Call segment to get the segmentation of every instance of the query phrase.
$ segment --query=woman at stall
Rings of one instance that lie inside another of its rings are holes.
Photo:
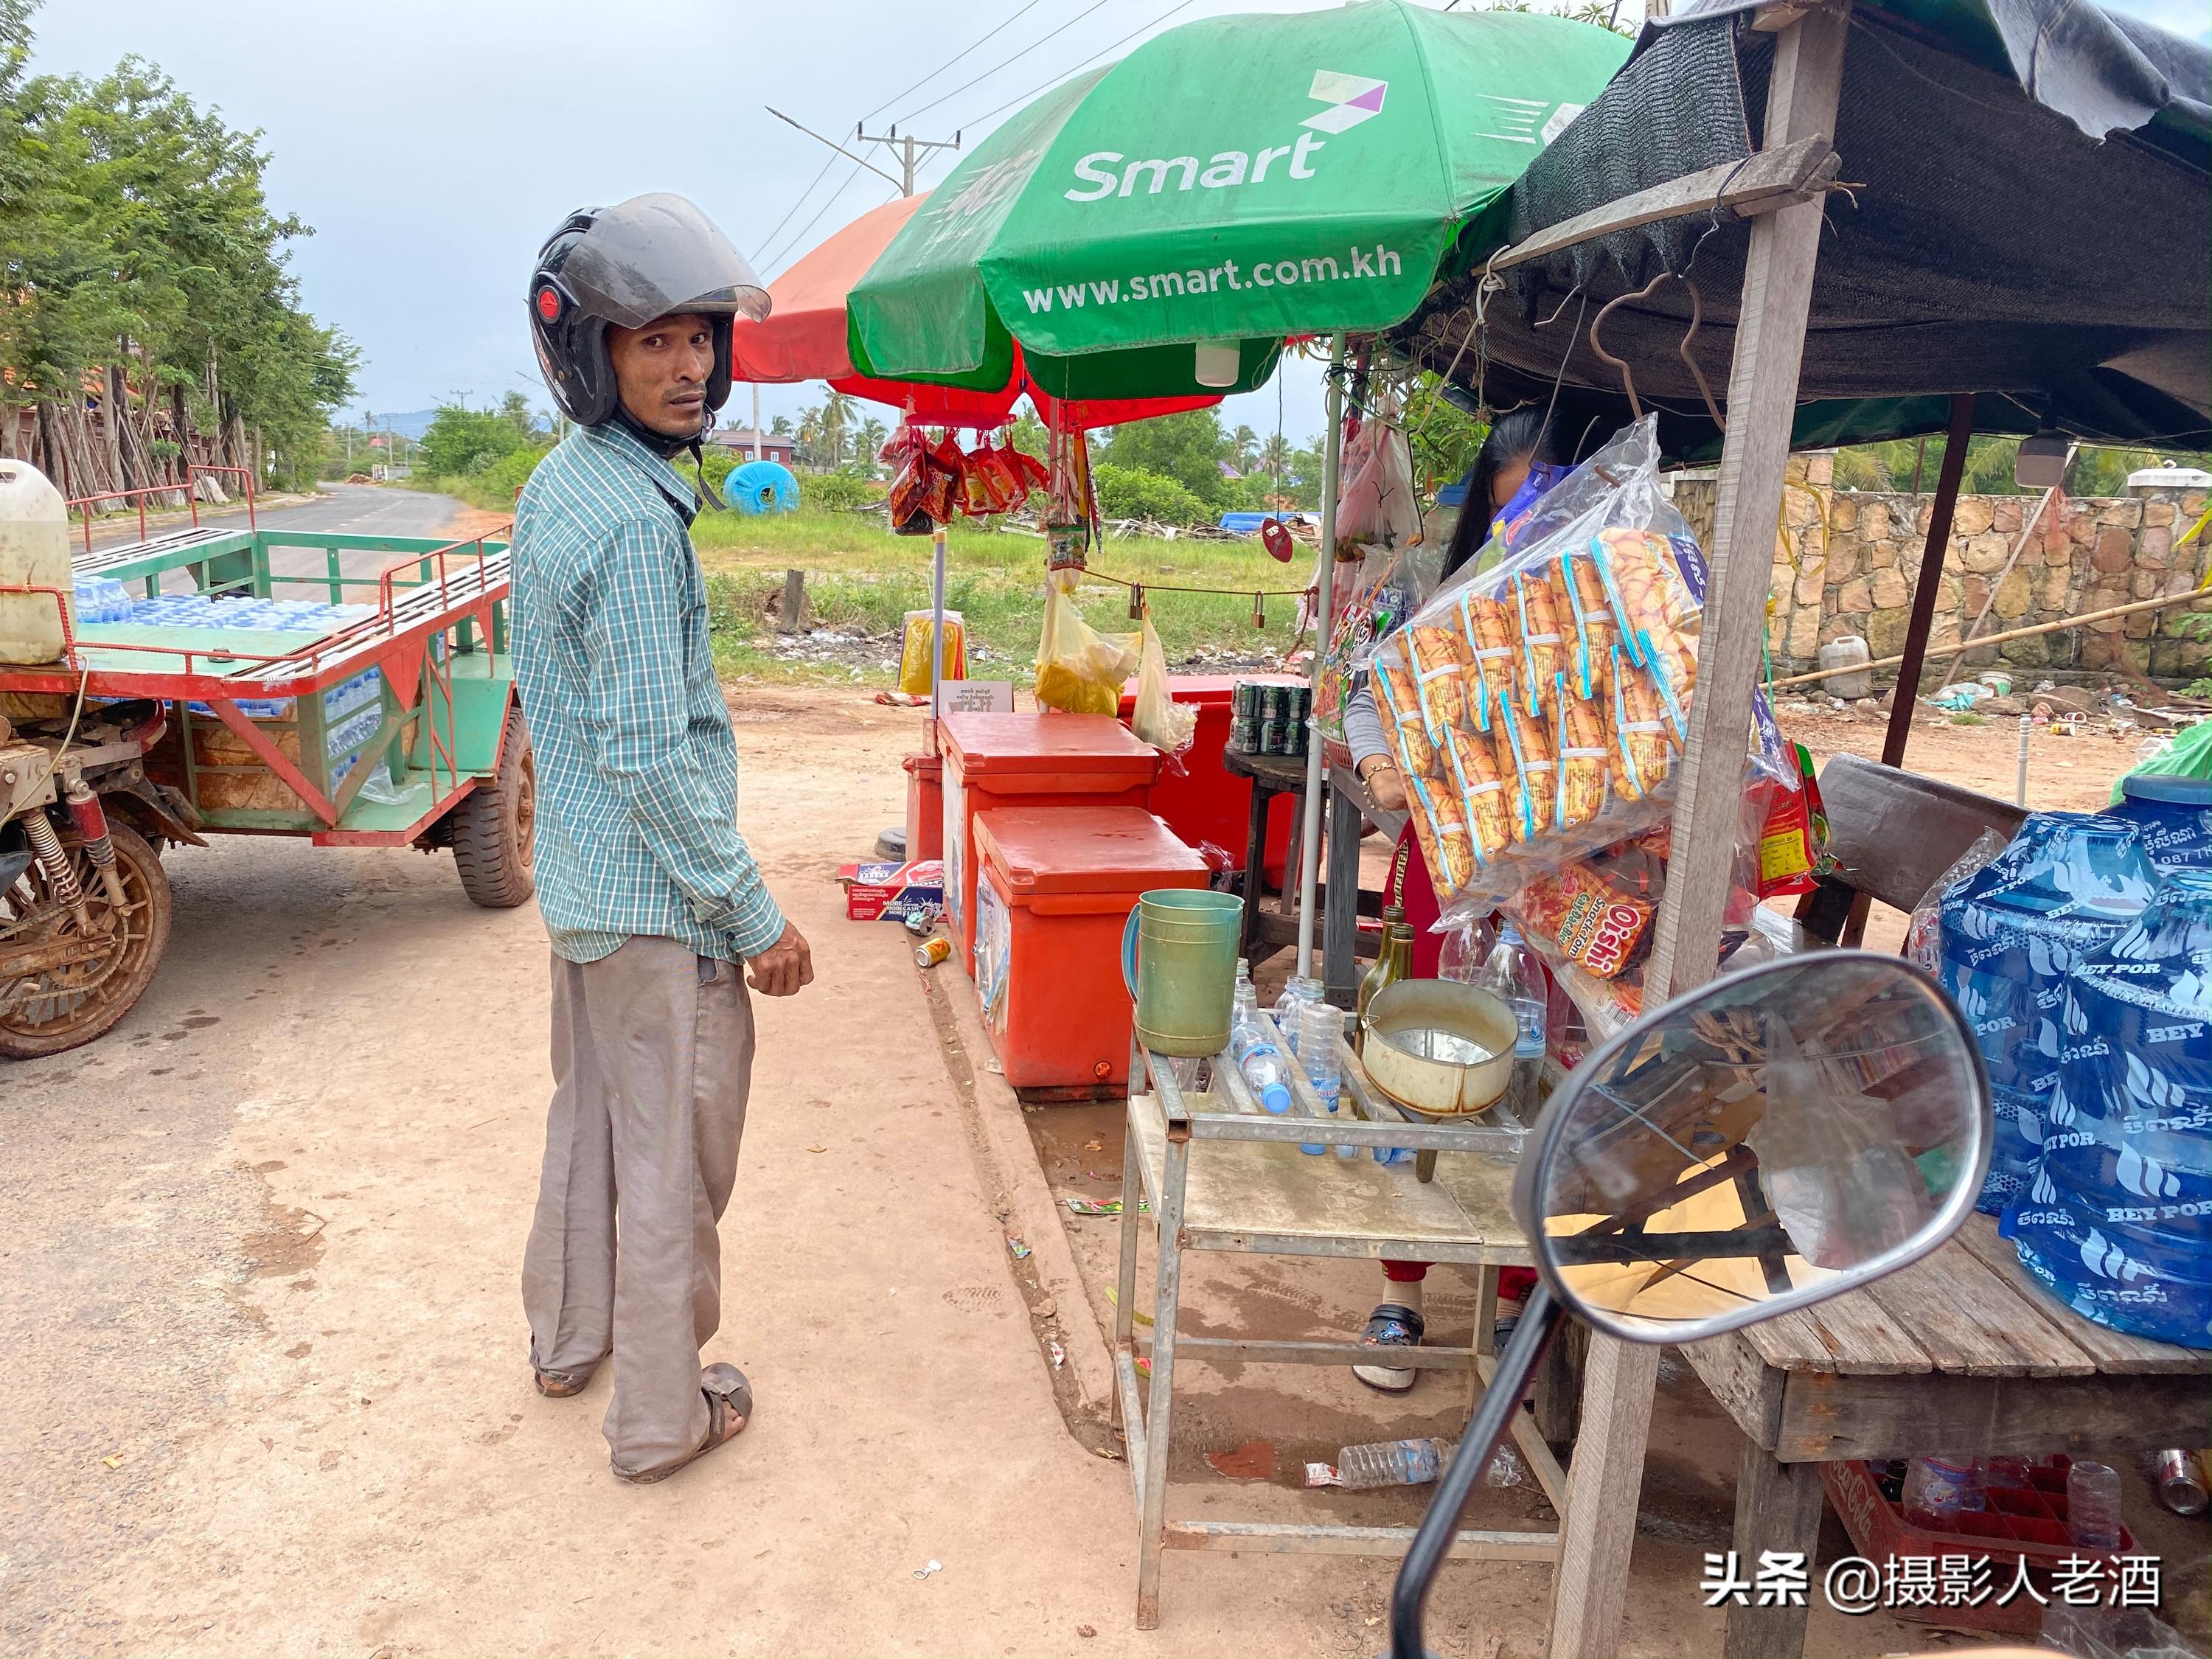
[[[1494,533],[1565,473],[1544,414],[1531,408],[1506,414],[1492,425],[1468,476],[1464,499],[1444,562],[1440,586],[1448,586],[1462,574]],[[1354,769],[1375,806],[1403,812],[1407,793],[1381,723],[1371,690],[1363,680],[1345,703],[1344,728]],[[1424,1334],[1423,1292],[1428,1262],[1385,1261],[1386,1298],[1370,1314],[1361,1343],[1381,1349],[1419,1346]],[[1413,936],[1412,973],[1415,978],[1437,978],[1443,935],[1431,931],[1440,913],[1433,883],[1409,823],[1399,839],[1404,869],[1401,899]],[[1517,1305],[1534,1280],[1532,1270],[1510,1267],[1500,1270],[1500,1338],[1517,1316]],[[1419,1374],[1413,1368],[1361,1364],[1352,1368],[1358,1380],[1387,1393],[1410,1391]]]

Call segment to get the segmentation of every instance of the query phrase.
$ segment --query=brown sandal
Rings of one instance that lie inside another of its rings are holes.
[[[698,1448],[672,1462],[647,1471],[629,1471],[611,1461],[610,1468],[617,1478],[631,1484],[641,1485],[657,1483],[737,1437],[748,1425],[754,1407],[749,1382],[738,1368],[723,1362],[705,1367],[702,1376],[702,1387],[709,1406],[710,1419],[706,1436]]]
[[[593,1374],[593,1369],[569,1371],[553,1370],[537,1368],[533,1364],[533,1381],[536,1390],[541,1396],[551,1399],[568,1398],[581,1394],[587,1387]]]

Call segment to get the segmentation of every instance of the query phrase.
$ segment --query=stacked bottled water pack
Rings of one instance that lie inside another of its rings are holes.
[[[123,584],[112,579],[95,576],[78,576],[74,584],[73,605],[76,624],[80,625],[129,622],[131,618],[132,596]]]
[[[2027,1190],[2008,1207],[2000,1230],[2016,1244],[2023,1266],[2078,1313],[2118,1330],[2200,1348],[2212,1347],[2212,870],[2168,868],[2161,885],[2130,927],[2075,962],[2067,976],[2059,1072],[2044,1109],[2041,1154]]]
[[[165,594],[131,601],[128,617],[114,618],[142,626],[184,626],[325,635],[374,612],[374,605],[193,594]]]
[[[2066,1048],[2063,1023],[2068,975],[2076,963],[2104,947],[2129,927],[2158,885],[2160,872],[2142,849],[2136,825],[2114,817],[2071,812],[2032,814],[2001,855],[1944,893],[1940,907],[1941,977],[1973,1030],[1990,1079],[1996,1116],[1994,1155],[1978,1207],[1994,1215],[2027,1191],[2041,1153],[2046,1111]]]

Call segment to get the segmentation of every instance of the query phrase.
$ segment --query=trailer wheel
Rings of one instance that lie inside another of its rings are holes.
[[[22,1060],[46,1057],[89,1042],[112,1028],[136,1003],[156,972],[169,936],[173,908],[171,890],[156,852],[137,832],[111,817],[108,830],[126,903],[119,913],[111,905],[99,873],[73,836],[64,842],[92,933],[82,933],[74,916],[58,905],[41,868],[35,863],[0,896],[0,962],[14,952],[63,951],[67,959],[10,977],[0,977],[0,1058]]]
[[[519,707],[507,714],[498,771],[490,781],[479,783],[462,801],[453,814],[453,842],[457,870],[466,896],[479,907],[499,908],[519,907],[533,896],[532,848],[535,769],[526,726]]]

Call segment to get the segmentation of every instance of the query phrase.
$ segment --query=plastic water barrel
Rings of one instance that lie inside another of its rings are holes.
[[[793,474],[778,463],[755,459],[732,470],[724,486],[725,497],[736,511],[749,515],[783,514],[794,510],[799,503],[799,487]]]
[[[2143,850],[2161,870],[2212,869],[2212,780],[2147,773],[2128,775],[2120,781],[2121,802],[2107,809],[2109,815],[2136,823]]]
[[[72,591],[67,507],[58,490],[39,470],[21,459],[0,459],[0,586],[36,586]],[[62,612],[54,595],[45,593],[0,593],[0,663],[46,664],[61,657],[64,641]],[[74,625],[74,595],[69,600]]]
[[[1844,635],[1819,647],[1818,665],[1823,671],[1863,665],[1872,659],[1867,640],[1855,635]],[[1834,697],[1853,700],[1870,696],[1873,690],[1873,677],[1870,670],[1864,672],[1839,674],[1824,683],[1824,689]]]

